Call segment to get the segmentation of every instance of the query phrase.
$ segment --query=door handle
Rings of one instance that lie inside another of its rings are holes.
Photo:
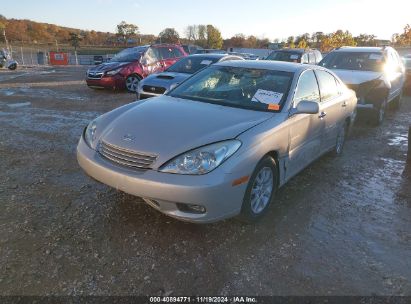
[[[322,111],[319,116],[320,119],[322,119],[328,114],[326,112]]]
[[[345,100],[342,104],[342,107],[347,107],[347,102]]]

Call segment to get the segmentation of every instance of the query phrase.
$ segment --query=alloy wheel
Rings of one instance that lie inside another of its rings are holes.
[[[273,187],[273,179],[274,181],[272,169],[268,167],[263,167],[258,173],[254,181],[251,192],[251,209],[255,214],[259,214],[266,208],[270,201],[272,195]]]
[[[136,92],[138,87],[138,84],[140,80],[137,76],[129,76],[126,80],[126,86],[128,90],[128,91],[132,92]]]

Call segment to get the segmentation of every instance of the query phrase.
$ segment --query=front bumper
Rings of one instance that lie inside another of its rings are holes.
[[[232,186],[234,177],[230,174],[221,173],[219,168],[205,175],[194,176],[163,173],[153,170],[139,171],[119,166],[107,160],[94,150],[89,147],[81,136],[77,149],[77,158],[80,165],[88,175],[100,182],[127,193],[141,197],[152,207],[169,216],[185,221],[199,223],[209,223],[232,217],[240,213],[241,207],[247,184]],[[177,204],[199,205],[206,208],[205,213],[194,213],[180,210]]]
[[[125,89],[125,78],[119,75],[116,75],[112,76],[104,76],[100,79],[96,79],[86,78],[86,82],[89,87],[96,88],[117,89]]]

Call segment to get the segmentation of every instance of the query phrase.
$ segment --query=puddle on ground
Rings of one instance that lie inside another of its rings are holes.
[[[12,108],[16,108],[30,106],[31,104],[31,102],[20,102],[22,103],[17,103],[7,104],[8,107]]]
[[[76,101],[84,101],[85,98],[72,93],[66,92],[58,92],[50,89],[34,88],[25,85],[18,88],[12,89],[0,89],[0,94],[7,96],[28,96],[33,97],[31,96],[42,97],[49,97],[58,98]]]
[[[407,134],[402,134],[398,135],[393,138],[389,139],[388,145],[393,146],[400,146],[407,145],[408,139]]]

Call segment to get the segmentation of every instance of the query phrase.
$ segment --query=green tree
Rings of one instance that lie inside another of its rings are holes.
[[[117,35],[122,39],[126,46],[127,44],[129,39],[136,36],[138,33],[139,28],[138,27],[137,25],[127,23],[124,21],[121,22],[121,23],[117,25]]]
[[[180,39],[178,32],[173,28],[165,28],[159,35],[159,42],[162,43],[178,43]]]
[[[212,25],[207,25],[207,46],[208,48],[217,49],[221,49],[223,45],[223,39],[221,33],[217,28]]]
[[[361,34],[360,35],[354,38],[358,46],[375,46],[376,44],[376,39],[375,41],[376,36],[375,35]]]
[[[76,49],[80,47],[80,42],[82,39],[82,38],[79,34],[74,32],[70,32],[69,34],[70,36],[69,41],[71,46],[74,48],[75,52],[78,50]]]

